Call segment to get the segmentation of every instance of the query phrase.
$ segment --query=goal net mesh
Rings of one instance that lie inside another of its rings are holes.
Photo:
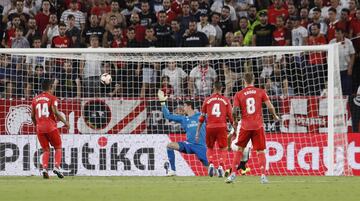
[[[71,53],[56,54],[51,52],[18,54],[0,53],[0,119],[1,123],[0,144],[0,175],[37,175],[41,166],[41,147],[37,141],[34,127],[31,121],[31,113],[30,104],[33,97],[41,92],[41,81],[46,78],[55,79],[55,94],[59,99],[59,109],[70,122],[71,128],[67,131],[62,123],[58,123],[63,142],[63,160],[62,167],[68,175],[151,175],[161,176],[166,174],[164,167],[167,163],[166,146],[169,142],[185,141],[186,137],[180,124],[164,118],[156,93],[161,88],[169,97],[167,105],[171,113],[183,115],[183,102],[189,100],[193,101],[198,111],[205,97],[211,94],[212,84],[216,79],[224,84],[223,94],[232,99],[235,93],[244,87],[241,78],[245,72],[253,72],[256,78],[255,86],[266,90],[282,121],[277,122],[273,121],[267,109],[263,107],[264,125],[267,141],[267,170],[270,175],[327,175],[329,159],[328,140],[328,116],[327,97],[328,69],[334,70],[334,116],[334,130],[334,171],[335,175],[351,175],[347,152],[347,124],[346,97],[342,96],[338,66],[328,68],[327,51],[277,51],[275,47],[273,51],[183,52],[172,49],[166,52],[136,52],[132,53],[122,52]],[[207,170],[194,155],[176,153],[177,175],[207,175]],[[260,174],[256,153],[252,150],[247,166],[251,168],[250,174],[256,175]],[[111,74],[111,84],[106,84],[108,80],[100,78],[103,73]],[[233,153],[229,151],[228,167],[231,163]],[[50,169],[54,162],[51,156]]]

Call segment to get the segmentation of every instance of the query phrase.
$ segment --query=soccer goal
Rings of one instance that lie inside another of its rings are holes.
[[[67,175],[92,175],[96,176],[129,175],[163,176],[167,165],[166,146],[170,141],[183,141],[187,139],[180,124],[165,119],[156,96],[157,90],[162,89],[169,98],[166,104],[172,114],[184,115],[183,102],[189,100],[193,101],[196,111],[200,107],[204,98],[211,94],[212,84],[215,80],[220,80],[224,86],[224,94],[231,98],[235,93],[243,88],[242,77],[243,72],[253,72],[256,78],[255,85],[266,90],[281,118],[281,122],[274,122],[265,108],[263,110],[267,142],[267,170],[270,175],[352,175],[351,161],[354,161],[354,154],[348,151],[347,123],[348,119],[347,100],[342,94],[340,78],[338,49],[337,45],[289,47],[237,47],[215,48],[144,48],[105,49],[99,48],[77,49],[0,49],[0,60],[0,175],[37,175],[41,166],[41,150],[31,120],[29,105],[33,96],[41,92],[41,81],[45,78],[55,79],[55,94],[59,99],[59,109],[70,122],[71,128],[67,131],[60,122],[58,126],[62,134],[63,146],[63,158],[62,167]],[[177,175],[207,175],[206,169],[195,156],[176,153]],[[251,168],[250,174],[257,175],[260,171],[257,166],[256,156],[252,151],[247,166]],[[229,164],[233,153],[229,150]]]

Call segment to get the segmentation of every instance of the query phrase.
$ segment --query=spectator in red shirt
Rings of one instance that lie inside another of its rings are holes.
[[[356,52],[360,52],[360,9],[359,7],[356,11],[356,17],[351,20],[350,25],[349,38],[353,38],[358,37],[355,39],[353,39],[354,49],[355,47]]]
[[[346,37],[348,37],[350,26],[350,19],[349,21],[350,10],[346,8],[343,8],[341,11],[340,20],[338,22],[336,27],[340,29],[344,30],[345,36]]]
[[[180,15],[182,11],[182,4],[186,1],[184,0],[173,0],[171,4],[171,9],[176,15]]]
[[[66,24],[62,22],[60,22],[58,26],[59,28],[59,35],[54,37],[53,36],[52,43],[51,47],[54,48],[66,48],[70,47],[71,43],[71,39],[70,38],[66,36]]]
[[[278,46],[288,46],[290,45],[291,37],[291,32],[284,27],[285,22],[283,17],[281,15],[276,17],[276,28],[274,32],[273,33],[273,45]]]
[[[338,20],[336,18],[336,14],[337,12],[335,8],[329,8],[328,12],[329,18],[328,30],[327,35],[327,40],[330,41],[335,38],[335,30],[337,27]]]
[[[6,48],[11,48],[11,44],[14,37],[15,39],[15,35],[16,27],[19,27],[21,24],[20,16],[18,15],[14,15],[11,22],[11,26],[5,31],[5,35],[2,41],[2,46],[4,46]]]
[[[36,25],[37,23],[38,29],[41,34],[42,35],[47,26],[49,22],[50,14],[50,4],[49,0],[43,0],[42,3],[42,10],[35,15]]]
[[[357,8],[355,17],[351,20],[350,25],[349,39],[350,38],[355,38],[352,40],[354,48],[356,52],[355,57],[355,63],[353,67],[352,80],[353,78],[353,87],[356,88],[359,86],[360,86],[360,53],[359,55],[360,49],[360,8]]]
[[[309,22],[308,18],[309,14],[309,12],[308,8],[301,8],[300,13],[300,19],[301,17],[300,25],[306,28],[308,26]]]
[[[108,43],[109,44],[105,47],[116,48],[121,48],[126,47],[126,43],[124,38],[123,37],[123,33],[120,26],[118,25],[119,26],[115,26],[113,30],[109,36]]]
[[[356,10],[357,10],[356,8],[357,4],[356,6],[356,1],[354,0],[349,0],[349,9],[350,13],[349,18],[350,22],[353,18],[356,18]]]
[[[172,97],[174,95],[174,91],[173,87],[169,84],[170,80],[170,77],[166,75],[161,77],[161,90],[164,92],[165,96]]]
[[[111,11],[111,7],[108,5],[107,5],[105,0],[99,0],[98,2],[96,0],[95,3],[97,2],[97,3],[94,7],[91,8],[91,12],[89,13],[93,14],[98,15],[96,16],[101,17],[102,15],[107,13]]]
[[[132,13],[130,19],[130,27],[134,28],[136,36],[135,37],[137,42],[140,43],[144,40],[145,36],[145,27],[140,24],[140,18],[138,13]]]
[[[173,11],[171,9],[171,1],[169,0],[163,0],[163,8],[167,15],[166,23],[169,24],[170,24],[172,20],[177,18],[177,14]]]
[[[307,71],[305,75],[307,76],[308,83],[308,87],[313,87],[313,89],[309,90],[310,94],[307,95],[320,95],[321,91],[327,86],[325,86],[327,75],[326,55],[322,52],[313,52],[315,53],[310,53],[309,57],[309,61],[310,65],[307,69]],[[320,33],[320,24],[316,23],[313,23],[310,28],[311,28],[311,34],[308,40],[308,45],[322,45],[327,44],[326,38]]]
[[[273,7],[268,10],[268,20],[269,24],[271,24],[275,25],[276,23],[276,18],[277,16],[281,16],[285,19],[287,19],[289,15],[289,13],[287,9],[286,9],[284,5],[283,0],[274,0],[273,3]]]

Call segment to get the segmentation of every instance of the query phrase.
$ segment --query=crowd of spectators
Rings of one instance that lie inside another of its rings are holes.
[[[360,38],[360,10],[358,0],[0,0],[0,39],[2,48],[95,48],[100,47],[109,48],[186,47],[267,46],[284,46],[317,45],[341,42],[340,51],[340,65],[343,93],[350,96],[360,85]],[[313,86],[317,93],[308,95],[319,95],[326,87],[326,76],[327,68],[325,56],[321,53],[311,53],[304,58],[304,54],[282,59],[262,58],[255,61],[217,62],[201,62],[191,63],[165,62],[160,64],[150,63],[129,63],[90,61],[93,55],[87,55],[84,61],[62,60],[49,62],[43,57],[9,58],[2,54],[0,64],[1,95],[19,95],[23,97],[30,97],[37,92],[38,83],[40,79],[51,72],[57,79],[58,86],[66,86],[67,91],[61,87],[61,96],[72,97],[86,97],[95,94],[111,96],[121,96],[128,95],[144,97],[154,88],[154,84],[161,83],[155,88],[167,87],[173,96],[195,95],[208,95],[213,81],[220,78],[225,82],[228,96],[232,94],[232,86],[240,85],[236,80],[239,76],[233,76],[245,71],[247,67],[257,73],[258,84],[274,95],[291,95],[299,93],[306,94],[306,86]],[[98,78],[103,72],[110,72],[113,76],[113,86],[107,88],[102,86]]]

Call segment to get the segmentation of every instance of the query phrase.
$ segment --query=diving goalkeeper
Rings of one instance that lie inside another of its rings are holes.
[[[196,129],[198,125],[198,120],[201,114],[200,112],[195,112],[193,102],[189,101],[185,101],[183,109],[186,115],[175,115],[170,113],[166,105],[167,96],[165,96],[163,91],[159,89],[158,93],[158,97],[162,107],[162,111],[164,115],[164,118],[181,124],[181,127],[185,130],[186,134],[186,141],[178,142],[170,142],[167,146],[167,153],[170,164],[171,170],[167,172],[167,176],[176,176],[175,155],[174,149],[182,153],[189,154],[195,154],[202,163],[207,169],[208,166],[208,161],[206,156],[206,152],[205,133],[206,135],[205,129],[205,125],[204,123],[200,130],[200,136],[198,144],[195,140],[196,133]]]

